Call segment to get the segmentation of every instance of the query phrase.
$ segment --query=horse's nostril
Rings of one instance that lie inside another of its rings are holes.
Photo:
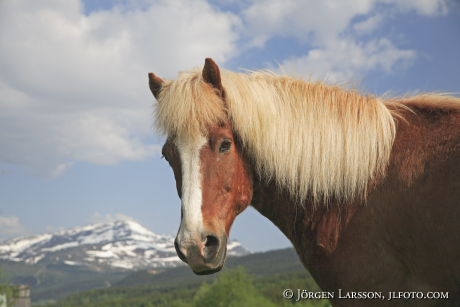
[[[219,240],[218,238],[214,236],[208,235],[207,237],[206,235],[206,240],[205,245],[207,248],[215,246],[218,246],[219,244]]]
[[[176,252],[179,257],[183,262],[187,263],[186,257],[182,251],[181,250],[178,243],[177,238],[175,241],[174,239],[174,244],[176,251]]]
[[[205,261],[209,261],[213,259],[214,259],[218,252],[220,243],[218,238],[214,236],[210,235],[206,236],[205,246],[205,250],[204,257]]]

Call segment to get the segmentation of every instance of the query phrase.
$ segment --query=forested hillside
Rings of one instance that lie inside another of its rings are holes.
[[[49,307],[68,307],[72,306],[103,307],[121,307],[174,306],[179,307],[214,306],[292,306],[293,302],[297,306],[329,306],[328,300],[301,300],[295,303],[296,296],[290,300],[283,297],[283,291],[290,288],[295,292],[299,289],[305,289],[309,291],[319,291],[317,285],[300,263],[295,252],[291,249],[266,252],[229,259],[223,271],[217,274],[206,276],[195,276],[188,267],[174,268],[158,274],[153,274],[146,271],[141,271],[131,274],[110,287],[83,292],[71,295],[55,302],[43,305]]]

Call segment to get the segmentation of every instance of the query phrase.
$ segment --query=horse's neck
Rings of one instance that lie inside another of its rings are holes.
[[[297,250],[302,250],[312,254],[307,256],[309,257],[318,254],[318,256],[327,255],[334,251],[339,241],[341,232],[359,207],[359,204],[351,204],[345,205],[331,202],[328,206],[314,206],[309,203],[299,204],[294,201],[286,191],[282,191],[272,183],[264,183],[259,181],[254,183],[254,194],[252,206],[276,225],[286,236],[293,244]]]
[[[442,112],[427,108],[404,114],[405,119],[399,122],[387,176],[370,191],[366,204],[337,204],[313,210],[311,204],[296,205],[287,193],[270,184],[255,180],[252,206],[270,220],[290,239],[304,264],[310,271],[323,290],[343,288],[376,289],[409,290],[416,286],[425,285],[436,282],[425,277],[426,270],[439,260],[439,255],[443,255],[449,265],[443,266],[441,270],[430,272],[427,276],[441,276],[448,273],[451,265],[457,261],[459,249],[451,248],[460,244],[460,237],[451,235],[458,232],[458,224],[460,191],[458,187],[460,175],[460,112]],[[411,275],[406,272],[408,265],[416,271]],[[414,264],[415,259],[421,255],[420,250],[426,255]],[[460,277],[458,265],[454,271]]]
[[[413,109],[415,113],[407,110],[401,114],[404,120],[399,120],[397,132],[388,167],[387,176],[369,184],[368,191],[371,195],[384,182],[392,182],[396,189],[406,188],[411,185],[425,172],[430,172],[428,165],[435,161],[442,161],[455,152],[460,152],[460,112],[456,110],[443,110],[430,105]],[[362,206],[362,202],[344,204],[331,202],[328,206],[322,205],[314,206],[308,203],[300,205],[295,203],[288,193],[277,188],[274,183],[265,183],[260,180],[255,180],[254,187],[254,195],[252,205],[262,214],[272,221],[291,241],[296,246],[307,245],[309,251],[327,254],[333,252],[340,238],[340,234],[358,209]]]
[[[257,180],[254,184],[254,193],[253,195],[252,206],[263,215],[274,223],[286,236],[294,245],[299,239],[296,237],[305,235],[304,231],[298,233],[297,228],[309,229],[309,227],[302,227],[304,226],[308,226],[309,221],[304,221],[305,217],[305,208],[294,206],[288,194],[278,189],[274,183],[265,183]]]
[[[403,120],[398,120],[398,127],[390,159],[388,175],[394,175],[399,185],[406,187],[411,185],[421,176],[425,173],[429,173],[431,165],[435,161],[441,161],[445,160],[455,152],[460,151],[460,110],[452,108],[441,108],[436,106],[436,104],[418,106],[415,104],[411,106],[414,112],[406,111],[402,113]]]

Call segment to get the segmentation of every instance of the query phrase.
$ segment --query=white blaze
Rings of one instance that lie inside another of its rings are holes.
[[[201,235],[203,232],[203,219],[201,209],[202,203],[202,199],[200,151],[207,141],[205,137],[201,137],[194,141],[183,139],[178,139],[176,144],[178,148],[180,156],[182,168],[182,185],[181,189],[182,201],[182,212],[183,214],[180,229],[178,235],[179,242],[184,243],[188,241],[192,241],[201,240]]]

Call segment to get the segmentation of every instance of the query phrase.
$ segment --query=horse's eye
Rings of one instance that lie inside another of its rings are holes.
[[[219,148],[219,151],[220,153],[224,153],[229,151],[231,147],[231,143],[232,144],[230,140],[226,139],[224,140],[223,140]]]

